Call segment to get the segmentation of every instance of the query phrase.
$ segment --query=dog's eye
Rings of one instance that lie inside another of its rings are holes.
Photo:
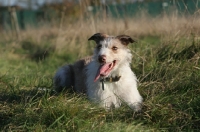
[[[114,46],[113,45],[112,50],[116,51],[118,48],[119,47]]]
[[[102,47],[102,45],[98,45],[97,48],[97,49],[101,49]]]

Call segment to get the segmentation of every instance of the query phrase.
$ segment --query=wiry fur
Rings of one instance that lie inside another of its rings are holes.
[[[140,110],[142,101],[142,98],[139,93],[137,89],[137,79],[135,75],[130,68],[130,64],[132,59],[132,55],[130,51],[127,47],[128,44],[134,42],[129,36],[122,35],[115,37],[104,34],[99,33],[92,36],[89,40],[94,40],[97,44],[97,48],[95,48],[92,58],[83,59],[78,61],[72,65],[68,65],[64,66],[58,70],[54,78],[55,91],[62,91],[63,88],[73,86],[76,92],[86,92],[89,99],[100,104],[103,107],[107,108],[116,107],[114,108],[120,107],[121,103],[124,102],[136,111]],[[121,76],[120,80],[116,82],[104,82],[104,91],[102,88],[102,84],[99,79],[94,83],[94,79],[99,68],[101,64],[99,61],[99,56],[104,55],[106,56],[106,63],[114,60],[118,61],[108,76],[113,77],[117,76]],[[117,50],[116,50],[112,47],[117,47]]]

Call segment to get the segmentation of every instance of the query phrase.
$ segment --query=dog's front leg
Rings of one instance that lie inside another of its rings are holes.
[[[129,107],[135,111],[140,111],[142,106],[142,100],[143,100],[138,91],[136,88],[137,87],[132,87],[130,86],[129,88],[125,89],[122,91],[120,91],[118,97],[119,95],[119,97],[122,101],[122,102],[126,103]]]

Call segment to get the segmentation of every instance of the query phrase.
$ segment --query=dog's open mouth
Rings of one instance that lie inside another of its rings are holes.
[[[100,66],[98,70],[95,78],[94,81],[95,82],[101,77],[99,76],[103,77],[108,76],[106,75],[110,75],[109,74],[112,70],[114,67],[116,63],[116,60],[115,60],[112,62],[107,63],[100,65]]]

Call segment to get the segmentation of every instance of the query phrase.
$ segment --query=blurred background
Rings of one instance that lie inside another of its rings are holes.
[[[2,40],[10,40],[8,39],[20,40],[12,43],[20,43],[23,45],[23,40],[30,41],[31,39],[36,43],[46,43],[45,40],[52,44],[55,50],[59,52],[63,50],[66,45],[72,50],[78,47],[70,46],[79,43],[82,45],[77,45],[80,49],[84,49],[87,38],[97,32],[102,32],[113,35],[124,34],[128,34],[135,37],[135,40],[145,36],[153,36],[167,38],[174,35],[178,36],[190,33],[199,34],[199,30],[200,26],[199,21],[199,16],[200,0],[0,0],[0,27]],[[78,56],[82,56],[82,51],[80,51]]]
[[[65,19],[65,21],[73,21],[86,20],[92,16],[97,16],[95,17],[102,18],[101,20],[106,21],[107,17],[112,18],[123,19],[128,17],[133,18],[140,17],[141,10],[152,17],[155,17],[172,14],[183,16],[184,15],[191,15],[195,13],[200,8],[199,0],[0,0],[0,23],[1,29],[7,30],[16,28],[23,29],[27,29],[28,26],[37,27],[43,24],[47,24],[51,22],[59,23],[61,19]]]

